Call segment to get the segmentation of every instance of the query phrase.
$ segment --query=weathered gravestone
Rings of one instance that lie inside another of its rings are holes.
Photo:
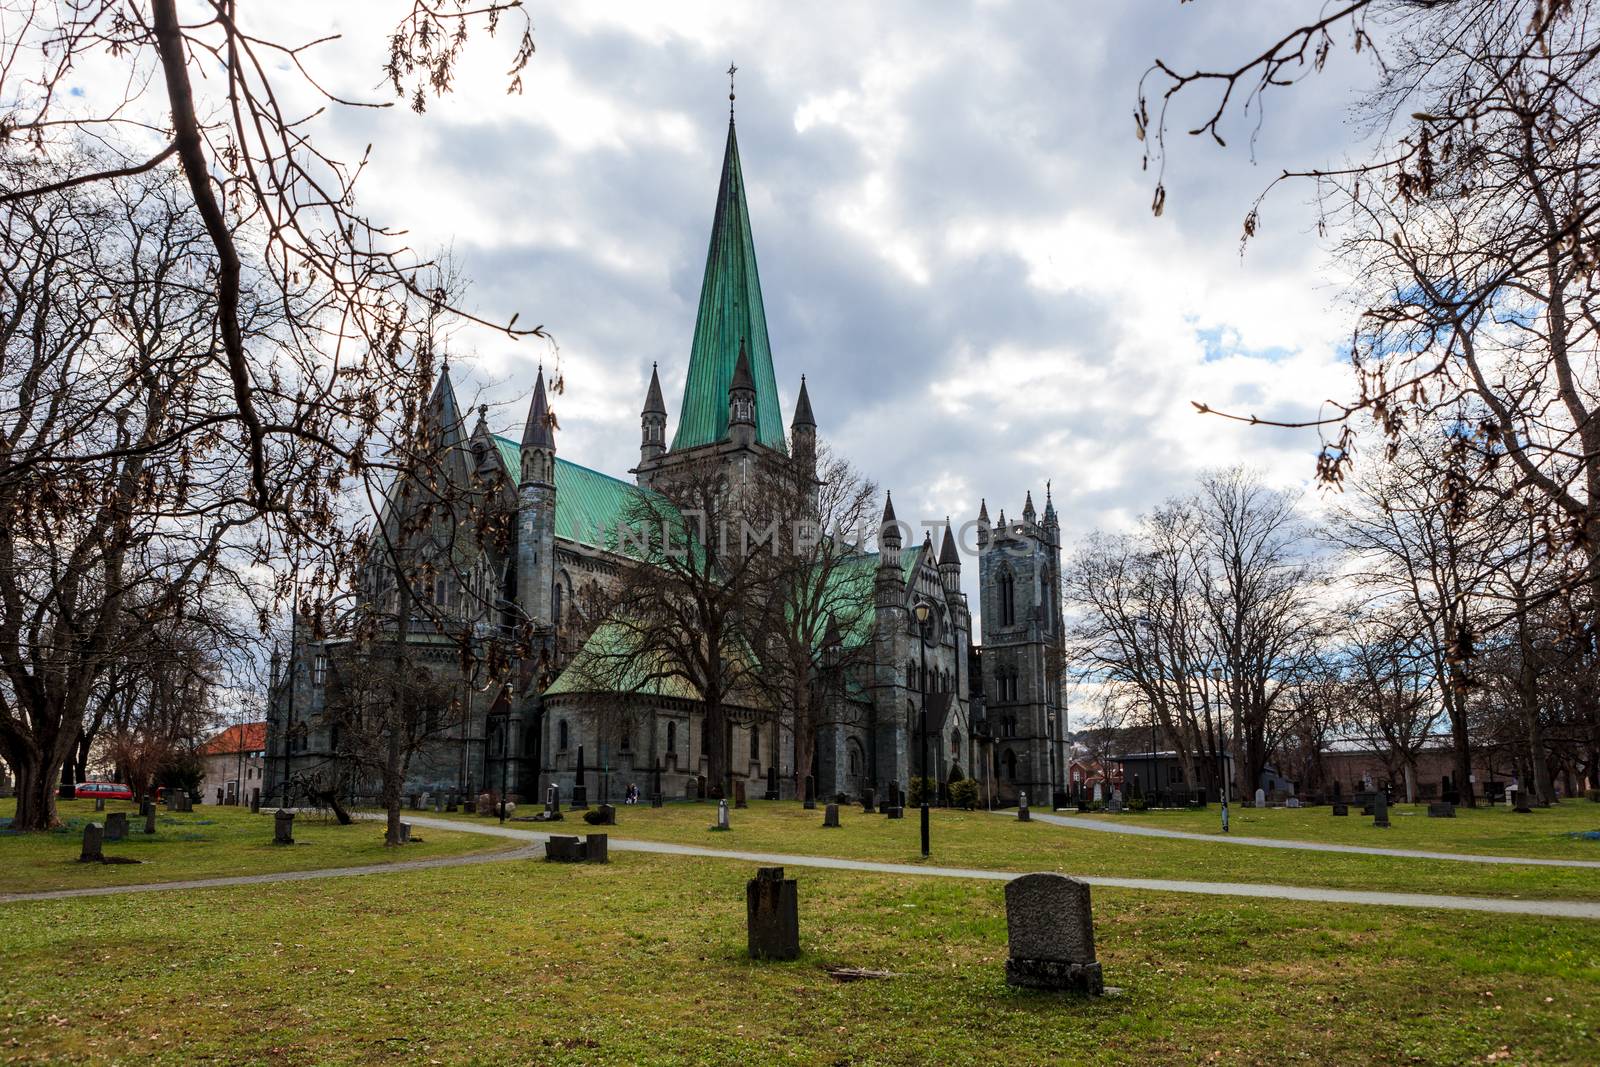
[[[1255,791],[1254,798],[1254,807],[1259,808],[1265,808],[1267,805],[1265,789],[1259,788]]]
[[[1390,826],[1386,794],[1380,793],[1374,798],[1373,811],[1373,826],[1381,828],[1386,828]]]
[[[94,810],[97,812],[105,812],[105,797],[96,797]]]
[[[156,831],[156,813],[153,807],[145,813],[144,834],[154,834]]]
[[[251,793],[250,808],[251,814],[259,814],[260,810],[260,787],[254,787]]]
[[[275,827],[274,845],[293,845],[292,831],[295,812],[283,809],[279,809],[274,815]]]
[[[699,799],[698,792],[698,785],[696,779],[690,779],[685,782],[685,795],[684,799],[687,801],[695,801]]]
[[[98,823],[91,821],[85,825],[79,862],[104,862],[103,845],[103,827]]]
[[[1349,807],[1343,803],[1335,803],[1332,807],[1332,816],[1348,816]]]
[[[462,799],[461,806],[461,811],[466,814],[476,814],[476,804],[475,799],[469,796]]]
[[[598,806],[596,810],[597,818],[591,821],[591,825],[599,825],[616,826],[616,810],[613,805],[606,803]]]
[[[836,804],[828,804],[825,808],[825,812],[823,828],[836,828],[840,827],[839,814],[839,806]]]
[[[177,810],[181,813],[192,813],[193,809],[193,797],[186,791],[180,791],[177,800],[178,806]]]
[[[1009,951],[1006,967],[1006,982],[1019,987],[1100,995],[1104,993],[1103,975],[1095,954],[1089,884],[1054,873],[1034,873],[1011,880],[1005,888]]]
[[[1018,808],[1017,816],[1019,821],[1031,821],[1028,804],[1028,794],[1024,791],[1019,793]]]
[[[754,959],[796,959],[799,954],[797,883],[795,879],[785,879],[783,867],[758,868],[757,876],[747,883],[747,931],[749,956]]]
[[[733,783],[734,787],[734,807],[740,809],[747,808],[746,784],[744,780],[737,780]]]
[[[1121,813],[1123,810],[1123,798],[1120,789],[1114,790],[1107,805],[1107,810],[1112,813]]]
[[[583,862],[604,864],[608,862],[608,835],[603,833],[592,833],[586,835],[580,851]]]
[[[1428,806],[1428,817],[1433,818],[1455,818],[1455,805],[1448,803],[1430,803]]]
[[[119,841],[126,838],[128,830],[127,814],[122,812],[117,812],[109,815],[106,820],[104,837],[105,841]]]
[[[814,810],[816,806],[815,787],[815,781],[813,776],[807,775],[804,781],[803,810]]]
[[[903,818],[903,808],[899,806],[893,806],[887,809],[886,814],[889,819],[899,819]]]
[[[579,846],[579,839],[575,836],[551,836],[547,841],[545,847],[545,859],[550,862],[577,862],[582,858]]]
[[[1288,797],[1285,802],[1285,807],[1291,809],[1298,809],[1302,806],[1300,800],[1296,797]]]
[[[873,814],[876,804],[876,790],[870,787],[866,787],[863,792],[862,803],[863,804],[864,814]]]
[[[729,821],[729,809],[727,800],[725,798],[718,801],[717,816],[717,823],[709,828],[714,831],[728,831],[731,829]]]

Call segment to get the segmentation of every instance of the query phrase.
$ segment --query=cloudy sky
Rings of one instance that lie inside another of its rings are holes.
[[[1251,200],[1280,166],[1334,160],[1347,142],[1348,86],[1365,72],[1363,61],[1337,55],[1328,73],[1270,102],[1252,159],[1249,121],[1227,128],[1227,151],[1177,133],[1165,216],[1154,219],[1131,116],[1138,78],[1155,55],[1180,65],[1235,60],[1297,5],[1282,0],[1209,5],[1153,0],[1119,3],[553,4],[530,0],[538,48],[520,96],[504,94],[508,42],[475,41],[455,93],[419,117],[402,108],[329,114],[322,135],[375,150],[360,195],[375,217],[408,227],[419,247],[448,246],[472,285],[468,301],[492,319],[542,323],[554,334],[568,389],[557,405],[562,456],[623,476],[638,458],[638,417],[652,361],[658,361],[671,410],[681,394],[726,129],[728,62],[738,62],[738,130],[785,423],[804,372],[822,434],[895,495],[901,517],[970,519],[982,498],[1013,515],[1051,478],[1067,538],[1118,525],[1189,485],[1198,469],[1245,461],[1281,485],[1309,485],[1316,433],[1262,430],[1195,414],[1190,401],[1280,418],[1308,418],[1349,385],[1336,350],[1349,325],[1302,189],[1274,196],[1263,211],[1264,233],[1241,260],[1237,239]],[[517,432],[544,344],[461,334],[454,360],[463,401],[488,400],[502,432]],[[312,65],[344,89],[363,91],[375,84],[392,3],[338,6],[332,28],[345,34]]]

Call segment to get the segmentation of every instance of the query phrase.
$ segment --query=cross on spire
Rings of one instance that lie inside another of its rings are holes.
[[[735,95],[734,88],[734,79],[738,68],[730,61],[730,66],[727,71],[730,81],[730,90],[729,94],[730,108],[730,120],[733,116]]]

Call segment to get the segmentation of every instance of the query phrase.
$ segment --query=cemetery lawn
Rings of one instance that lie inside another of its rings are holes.
[[[1504,806],[1475,808],[1458,807],[1455,819],[1427,817],[1427,804],[1390,806],[1391,827],[1386,832],[1372,828],[1370,817],[1361,817],[1359,807],[1352,807],[1348,817],[1333,818],[1330,807],[1253,809],[1230,807],[1230,827],[1233,834],[1305,841],[1481,854],[1600,860],[1600,803],[1570,799],[1546,809],[1535,808],[1530,814],[1516,814]],[[1063,810],[1058,815],[1220,836],[1220,809],[1214,804],[1207,810],[1162,810],[1113,816],[1101,813],[1081,815]],[[1593,839],[1573,836],[1593,832]]]
[[[332,820],[305,814],[296,816],[293,846],[273,846],[273,819],[269,813],[251,816],[247,807],[197,806],[192,813],[181,814],[158,809],[156,835],[143,834],[144,821],[133,803],[109,800],[106,812],[96,813],[90,800],[59,801],[59,814],[65,828],[45,834],[17,834],[5,828],[16,807],[14,799],[0,800],[0,893],[137,884],[407,861],[512,848],[516,844],[479,835],[422,829],[419,843],[393,849],[384,847],[381,826],[366,821],[342,827]],[[107,857],[124,856],[140,860],[138,864],[79,864],[84,824],[120,810],[127,813],[130,833],[124,841],[103,844]]]
[[[1471,863],[1283,850],[1218,843],[1105,833],[1040,822],[1019,823],[1012,812],[998,814],[935,809],[931,814],[932,856],[924,862],[920,855],[918,812],[908,809],[903,820],[863,814],[860,806],[841,806],[841,828],[823,829],[823,807],[808,812],[796,801],[749,801],[749,808],[730,811],[731,831],[714,833],[715,804],[670,803],[664,807],[618,806],[612,838],[666,841],[717,849],[826,856],[887,862],[1019,871],[1055,871],[1066,874],[1239,882],[1462,895],[1587,900],[1600,899],[1600,870]],[[1395,825],[1421,823],[1410,837],[1396,838],[1355,815],[1336,820],[1322,808],[1321,821],[1341,824],[1353,842],[1389,847],[1422,847],[1430,828],[1473,821],[1395,817]],[[577,835],[599,829],[584,823],[581,812],[568,811],[560,823],[511,822],[518,829]],[[1600,861],[1600,841],[1573,840],[1561,857]],[[1167,825],[1160,815],[1117,815],[1135,825]],[[469,814],[431,817],[490,823],[496,821]],[[1530,842],[1538,831],[1513,823]],[[1318,841],[1313,829],[1297,836]],[[1596,823],[1600,829],[1600,805],[1595,805]]]
[[[0,905],[0,937],[8,962],[0,978],[0,1051],[17,1061],[359,1063],[951,1063],[1593,1063],[1600,1059],[1600,922],[1211,898],[1096,888],[1093,892],[1098,955],[1119,997],[1089,1002],[1010,989],[1002,980],[1007,934],[999,883],[798,869],[802,958],[760,965],[745,958],[744,885],[753,863],[613,852],[610,866],[558,865],[529,860],[359,878]],[[895,977],[839,984],[825,966],[891,971]]]

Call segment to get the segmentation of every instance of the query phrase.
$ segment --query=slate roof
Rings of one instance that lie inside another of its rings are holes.
[[[615,547],[602,541],[615,541],[610,535],[627,515],[630,505],[640,490],[633,484],[558,457],[555,462],[556,511],[555,532],[557,537],[576,543],[603,549]],[[494,439],[509,476],[516,480],[520,471],[520,444],[514,439],[495,434]]]

